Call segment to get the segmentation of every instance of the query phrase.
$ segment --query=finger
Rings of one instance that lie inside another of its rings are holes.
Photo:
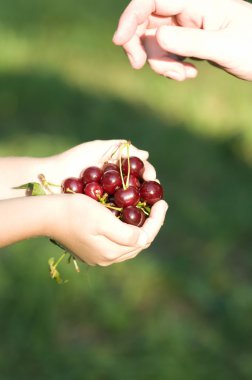
[[[163,17],[154,15],[150,15],[148,21],[148,29],[156,29],[156,28],[161,26],[162,25],[171,25],[172,23],[172,19],[169,17]]]
[[[132,37],[128,42],[123,45],[124,50],[127,55],[132,67],[135,69],[139,69],[143,67],[146,61],[147,56],[142,44],[141,40],[139,36],[135,34]]]
[[[171,54],[166,51],[157,43],[157,40],[154,29],[150,31],[146,32],[143,42],[144,46],[146,50],[149,64],[153,71],[160,75],[163,75],[167,77],[181,81],[187,78],[194,78],[197,74],[197,70],[194,65],[186,62],[182,62],[183,57],[173,54]]]
[[[185,0],[133,0],[128,6],[123,13],[120,18],[118,26],[113,38],[113,42],[117,45],[123,45],[129,41],[133,36],[136,32],[138,26],[144,22],[153,13],[160,16],[170,16],[175,15],[181,12],[185,5]]]
[[[168,204],[164,201],[158,201],[152,208],[151,214],[149,218],[147,220],[142,228],[143,229],[144,229],[148,237],[148,243],[143,247],[136,249],[131,250],[133,251],[128,252],[125,254],[123,254],[116,259],[115,258],[114,263],[117,263],[125,261],[131,259],[135,258],[143,249],[147,249],[156,236],[164,222],[165,216],[167,210]]]
[[[192,57],[209,60],[218,60],[222,56],[223,44],[223,40],[221,32],[215,31],[208,31],[200,29],[192,28],[185,28],[173,26],[162,26],[157,30],[156,37],[158,42],[161,47],[166,51],[186,57]]]
[[[150,244],[154,240],[160,229],[164,223],[166,213],[168,209],[168,205],[167,204],[164,200],[160,200],[152,206],[151,212],[149,217],[146,220],[144,224],[140,229],[146,233],[148,241],[147,244]]]
[[[130,252],[126,254],[119,257],[118,259],[114,260],[114,263],[118,263],[133,259],[134,258],[140,253],[144,250],[148,248],[150,245],[151,244],[147,244],[146,246],[140,249],[137,249],[133,250]]]
[[[140,248],[145,247],[148,242],[148,237],[145,231],[135,226],[124,223],[113,215],[110,211],[105,209],[108,214],[106,216],[106,223],[101,224],[99,232],[105,237],[113,242],[122,246]]]
[[[101,266],[107,266],[116,263],[122,262],[127,260],[132,259],[138,255],[142,250],[147,248],[150,246],[149,245],[139,248],[135,248],[122,246],[112,242],[105,238],[104,237],[102,252],[98,260],[98,264]]]
[[[198,72],[196,68],[193,64],[185,62],[181,62],[174,59],[166,58],[158,60],[150,59],[149,58],[148,62],[153,71],[160,75],[179,81],[184,81],[182,80],[194,78],[197,76]]]
[[[134,0],[130,2],[130,3],[122,14],[120,18],[118,26],[113,38],[113,42],[117,45],[125,45],[135,34],[137,29],[140,24],[145,22],[148,17],[155,9],[155,0]]]
[[[149,161],[146,161],[144,164],[144,166],[143,179],[147,181],[156,180],[156,171],[152,164],[151,165]]]

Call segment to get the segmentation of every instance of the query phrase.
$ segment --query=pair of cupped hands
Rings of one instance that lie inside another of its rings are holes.
[[[59,203],[59,208],[52,207],[53,212],[58,213],[57,222],[49,226],[46,234],[59,242],[81,260],[90,265],[98,265],[105,266],[133,258],[144,249],[148,248],[155,238],[164,222],[165,216],[168,206],[164,200],[160,200],[152,207],[150,216],[141,228],[124,223],[117,218],[104,206],[85,195],[79,194],[62,194],[60,189],[53,190],[56,194],[49,196],[52,203]],[[48,180],[55,183],[61,183],[66,177],[79,177],[84,168],[91,166],[102,166],[122,140],[97,140],[79,145],[63,153],[44,159],[40,167],[45,169],[45,174]],[[147,151],[137,149],[134,145],[130,145],[130,156],[137,156],[144,162],[145,168],[143,175],[144,180],[156,180],[156,172],[153,166],[148,160],[149,155]],[[119,153],[116,153],[112,158],[117,158]],[[126,150],[121,156],[126,156]]]

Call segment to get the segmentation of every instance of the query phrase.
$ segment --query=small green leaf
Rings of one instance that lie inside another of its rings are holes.
[[[34,196],[46,195],[46,193],[41,184],[36,182],[31,182],[24,184],[17,187],[13,187],[13,189],[26,189],[28,194]]]
[[[32,194],[34,196],[46,195],[46,193],[42,186],[40,185],[42,184],[37,183],[33,183]]]

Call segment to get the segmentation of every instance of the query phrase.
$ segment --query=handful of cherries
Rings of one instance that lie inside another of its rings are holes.
[[[99,202],[106,207],[118,218],[123,222],[141,227],[150,214],[151,208],[155,203],[163,198],[163,188],[157,181],[147,181],[143,179],[143,174],[145,169],[143,161],[139,158],[135,156],[130,157],[129,152],[130,142],[122,142],[116,149],[107,161],[103,163],[101,167],[97,166],[91,166],[83,170],[78,178],[74,177],[66,178],[61,185],[56,185],[47,181],[43,173],[38,176],[40,183],[34,182],[30,182],[17,187],[15,189],[26,189],[27,195],[36,196],[45,195],[49,193],[53,193],[51,187],[55,186],[60,187],[63,193],[69,194],[80,193],[88,196]],[[50,239],[52,243],[63,249],[64,252],[57,261],[53,257],[48,260],[50,276],[59,284],[67,282],[62,279],[57,267],[68,253],[69,254],[68,263],[73,262],[77,272],[79,272],[79,267],[74,254],[70,253],[57,241]],[[127,157],[122,159],[122,152],[125,147],[127,148]],[[112,158],[119,149],[119,159]]]
[[[124,158],[120,157],[116,162],[112,159],[104,163],[102,167],[95,166],[91,166],[83,170],[79,178],[74,177],[66,178],[62,184],[62,191],[65,193],[82,193],[90,197],[99,202],[109,209],[117,217],[124,222],[130,224],[140,227],[144,224],[145,220],[149,216],[152,205],[163,198],[163,188],[157,181],[146,181],[143,179],[144,165],[143,161],[139,158],[135,156]]]

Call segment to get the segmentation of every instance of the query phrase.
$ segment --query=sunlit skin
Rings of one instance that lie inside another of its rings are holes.
[[[241,0],[132,0],[122,14],[113,39],[115,44],[123,47],[133,68],[139,69],[147,62],[155,73],[179,81],[197,77],[198,71],[194,64],[187,62],[184,58],[193,57],[199,59],[207,60],[227,72],[241,79],[252,80],[252,53],[251,46],[252,24],[252,4]]]

